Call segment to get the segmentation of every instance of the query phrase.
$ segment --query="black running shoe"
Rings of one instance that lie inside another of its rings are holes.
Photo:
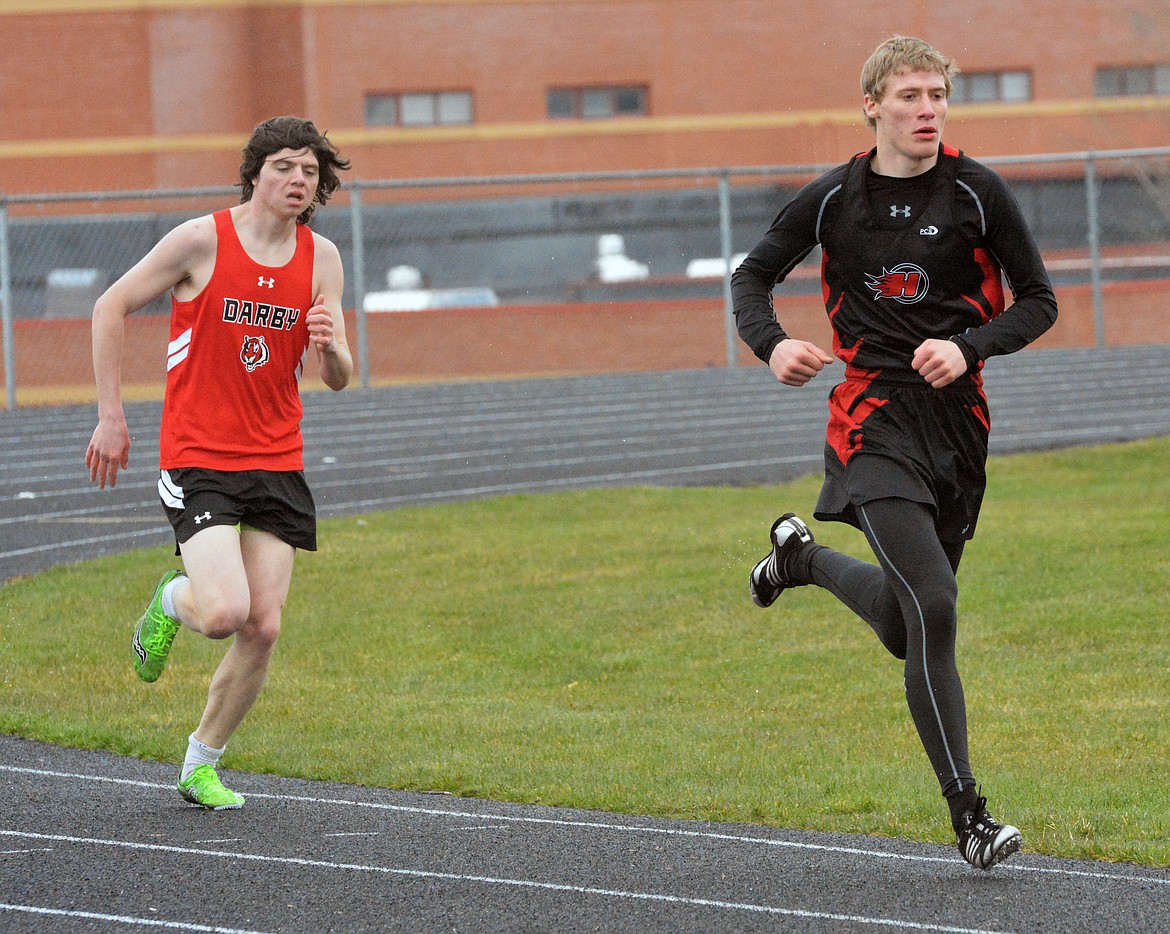
[[[988,870],[1020,849],[1022,841],[1020,831],[1012,825],[1002,825],[991,816],[986,808],[986,798],[980,796],[974,809],[965,813],[962,818],[963,825],[957,835],[957,848],[966,861],[977,869]]]
[[[755,565],[750,575],[749,582],[751,597],[756,605],[763,608],[771,605],[787,587],[794,586],[786,571],[787,561],[799,548],[814,541],[813,536],[805,524],[792,513],[786,513],[776,520],[771,529],[770,538],[773,546],[771,552]]]

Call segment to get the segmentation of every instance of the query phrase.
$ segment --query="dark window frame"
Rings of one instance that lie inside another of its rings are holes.
[[[416,128],[468,126],[475,123],[475,95],[471,89],[451,89],[410,90],[390,92],[367,92],[364,96],[364,118],[366,127],[393,127]],[[466,98],[468,115],[466,120],[443,119],[441,101],[444,96],[461,96]],[[423,121],[404,119],[404,104],[407,98],[430,98],[431,119]],[[375,119],[377,109],[393,110],[393,120]]]
[[[1032,72],[1027,69],[1002,69],[1004,70],[961,72],[952,79],[953,89],[950,99],[951,103],[965,104],[988,103],[1018,103],[1034,100],[1034,85]],[[1026,96],[1022,97],[1006,94],[1005,89],[1007,82],[1022,78],[1026,79],[1027,87]],[[988,83],[994,84],[992,94],[974,92],[977,85]]]
[[[576,120],[621,119],[642,117],[649,115],[649,86],[644,84],[626,84],[622,85],[593,85],[571,86],[559,85],[548,88],[546,95],[546,117],[551,120]],[[589,112],[600,101],[605,103],[601,112]]]
[[[1100,66],[1096,69],[1094,84],[1095,97],[1160,96],[1170,95],[1170,61],[1139,65],[1117,66]]]

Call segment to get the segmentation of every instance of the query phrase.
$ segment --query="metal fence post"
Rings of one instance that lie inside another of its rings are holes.
[[[361,190],[356,180],[352,185],[350,196],[351,230],[352,238],[355,315],[357,327],[357,341],[359,378],[361,389],[368,389],[370,384],[368,333],[365,305],[364,253],[364,239]]]
[[[746,354],[738,338],[731,287],[733,243],[731,179],[742,185],[749,179],[819,177],[830,167],[819,164],[754,166],[516,175],[348,180],[344,188],[350,196],[350,233],[353,245],[345,276],[353,283],[345,289],[355,313],[353,354],[361,376],[355,386],[367,389],[373,382],[365,274],[364,191],[409,191],[420,202],[436,201],[448,207],[462,195],[444,193],[452,189],[488,192],[494,203],[501,198],[526,198],[541,192],[555,201],[561,192],[617,194],[631,183],[677,182],[704,188],[697,225],[705,241],[709,236],[710,182],[716,181],[719,222],[726,367],[736,367],[739,356]],[[44,273],[58,267],[109,266],[111,255],[125,252],[129,243],[93,245],[104,237],[87,237],[75,243],[55,223],[51,232],[39,218],[40,208],[52,205],[49,215],[64,214],[70,205],[84,205],[63,219],[73,223],[107,223],[92,215],[91,201],[104,203],[98,213],[124,213],[111,205],[128,201],[148,202],[130,221],[152,224],[162,202],[182,201],[239,195],[235,187],[217,186],[204,188],[17,194],[0,192],[0,319],[7,408],[16,408],[17,362],[14,295],[21,304],[20,315],[37,315],[50,283]],[[979,160],[988,165],[1028,166],[1028,176],[1043,182],[1048,176],[1041,166],[1075,162],[1082,165],[1087,209],[1087,231],[1095,345],[1104,346],[1107,336],[1103,265],[1112,261],[1101,256],[1116,236],[1112,229],[1103,227],[1101,202],[1113,188],[1113,177],[1101,178],[1099,165],[1108,167],[1117,159],[1170,159],[1170,147],[989,157]],[[577,239],[593,228],[585,222],[596,215],[597,223],[608,222],[606,200],[594,203],[558,205],[547,228],[521,225],[505,230],[504,237],[514,235],[516,244],[543,234]],[[525,304],[535,292],[534,302],[543,302],[541,295],[571,295],[579,284],[558,270],[551,274],[533,269],[521,292],[514,289],[504,298],[507,303]],[[1125,266],[1132,276],[1141,267],[1167,268],[1164,253],[1159,245],[1154,255],[1137,257]],[[381,223],[371,235],[371,243],[397,242],[398,232]],[[650,285],[667,291],[679,285],[663,259],[663,282]],[[669,205],[647,209],[647,216],[659,217],[670,225]],[[27,237],[44,238],[34,250],[16,249]],[[704,273],[708,284],[698,287],[709,297],[716,283]],[[495,286],[490,268],[479,273],[489,278],[478,284]],[[1166,181],[1161,166],[1147,170],[1161,173],[1149,185]],[[1077,277],[1084,277],[1080,259],[1071,263]],[[338,218],[340,227],[338,243],[345,241],[344,219]],[[36,205],[35,217],[25,216],[24,206]],[[678,297],[695,293],[690,282]],[[662,228],[663,244],[673,234]],[[14,206],[18,212],[15,230],[11,212]],[[573,248],[584,255],[584,244],[576,243]],[[21,374],[27,385],[36,375]],[[501,250],[512,250],[512,244],[504,241]],[[672,252],[670,262],[685,254]],[[75,376],[81,378],[82,368],[75,366]],[[374,206],[382,211],[381,195]],[[691,224],[688,206],[685,224]],[[684,187],[671,184],[671,191]]]
[[[15,315],[12,306],[11,274],[8,229],[8,215],[7,202],[0,200],[0,297],[3,331],[3,354],[5,374],[6,408],[11,411],[16,408],[15,357],[13,325]]]
[[[1100,348],[1105,345],[1104,322],[1104,309],[1101,267],[1099,219],[1099,188],[1097,180],[1096,161],[1093,153],[1087,153],[1085,161],[1085,182],[1087,205],[1088,246],[1089,245],[1095,345]]]
[[[737,367],[737,333],[735,325],[731,285],[732,232],[731,225],[730,190],[730,171],[725,169],[719,174],[718,184],[721,244],[721,249],[724,265],[723,279],[724,321],[725,338],[728,368]]]

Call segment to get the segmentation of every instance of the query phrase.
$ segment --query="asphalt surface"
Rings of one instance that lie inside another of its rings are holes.
[[[1109,932],[1170,930],[1170,871],[1019,854],[986,874],[967,867],[953,848],[877,838],[807,833],[743,825],[672,821],[373,789],[223,771],[227,783],[249,795],[244,810],[215,813],[186,805],[174,792],[175,767],[0,737],[0,787],[6,804],[0,823],[0,929],[11,934],[149,929],[256,932],[629,932],[633,934],[790,931]]]
[[[275,932],[367,931],[552,932],[868,931],[1073,932],[1170,930],[1170,871],[1021,854],[987,874],[971,870],[951,847],[751,826],[663,820],[435,796],[224,771],[228,784],[249,796],[246,809],[216,814],[188,806],[174,793],[175,766],[0,737],[0,932],[168,930]],[[518,492],[636,484],[673,485],[772,483],[819,469],[828,382],[796,391],[777,385],[762,367],[737,369],[406,387],[306,397],[306,468],[324,517]],[[0,581],[58,564],[170,540],[154,491],[158,405],[131,405],[132,467],[112,493],[91,489],[82,460],[95,415],[90,408],[30,409],[0,415]],[[988,364],[987,381],[993,416],[993,453],[1170,435],[1170,344],[1101,350],[1031,351]]]

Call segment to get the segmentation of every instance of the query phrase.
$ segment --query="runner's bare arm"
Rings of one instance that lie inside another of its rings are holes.
[[[91,480],[101,487],[116,485],[118,470],[128,467],[130,442],[121,399],[121,375],[125,319],[171,289],[197,276],[209,257],[214,262],[215,234],[209,218],[196,218],[172,230],[141,260],[114,283],[95,303],[92,325],[93,359],[98,398],[98,423],[85,454]]]
[[[332,242],[316,234],[314,303],[307,318],[311,342],[316,349],[322,380],[335,392],[346,387],[352,375],[353,361],[346,339],[344,318],[341,305],[344,282],[344,273],[339,252]]]

